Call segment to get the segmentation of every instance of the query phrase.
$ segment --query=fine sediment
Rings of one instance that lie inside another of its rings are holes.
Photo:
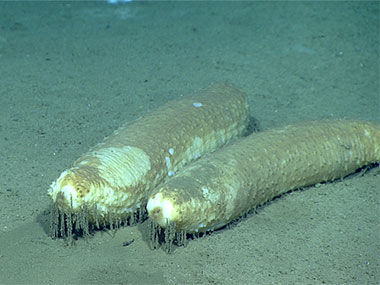
[[[53,237],[71,236],[74,230],[82,231],[85,235],[93,228],[98,228],[104,226],[116,227],[123,223],[130,223],[143,215],[148,195],[152,189],[172,176],[184,166],[207,153],[212,152],[234,139],[245,133],[249,119],[247,99],[245,93],[231,85],[224,83],[217,83],[203,90],[177,100],[170,102],[135,121],[124,125],[101,143],[91,149],[77,160],[71,168],[63,172],[57,180],[52,183],[48,193],[52,200],[51,215],[51,228]]]
[[[257,133],[242,139],[195,162],[187,167],[177,175],[155,189],[148,200],[147,207],[148,214],[152,222],[152,240],[162,235],[162,228],[166,229],[165,236],[165,243],[172,243],[176,238],[179,245],[186,237],[186,233],[202,233],[220,228],[240,217],[248,211],[257,207],[279,195],[294,189],[344,177],[354,172],[363,166],[380,161],[380,125],[370,122],[346,120],[308,122],[303,124],[293,125]]]

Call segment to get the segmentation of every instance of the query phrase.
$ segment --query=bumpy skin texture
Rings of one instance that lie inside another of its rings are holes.
[[[340,121],[323,121],[289,126],[254,134],[203,158],[189,166],[175,177],[153,191],[147,205],[148,214],[152,220],[160,226],[165,228],[169,225],[175,225],[175,230],[191,233],[218,229],[248,211],[283,193],[297,188],[343,177],[353,172],[362,166],[380,161],[380,125],[368,122],[342,120]]]
[[[95,209],[95,217],[88,217],[89,222],[101,220],[106,223],[115,218],[119,220],[133,214],[140,208],[145,206],[149,191],[167,179],[188,163],[207,153],[214,151],[245,132],[249,117],[247,99],[246,95],[240,90],[228,84],[218,83],[196,93],[168,103],[160,108],[149,113],[136,121],[125,125],[81,157],[52,184],[48,192],[52,199],[54,208],[67,215],[67,219],[71,219],[71,215],[87,209]]]

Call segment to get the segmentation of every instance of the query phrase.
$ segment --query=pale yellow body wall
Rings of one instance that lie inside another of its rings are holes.
[[[245,132],[249,119],[247,97],[242,91],[228,84],[218,83],[196,93],[168,103],[133,122],[128,123],[102,142],[91,149],[81,157],[52,184],[48,192],[53,202],[53,206],[63,213],[75,214],[86,209],[96,209],[87,213],[95,213],[96,217],[87,217],[90,222],[101,220],[109,222],[110,218],[119,220],[133,214],[140,208],[145,206],[149,192],[160,183],[172,176],[185,165],[205,154],[214,151]],[[61,223],[68,218],[70,223],[71,216],[61,218]]]
[[[380,125],[373,123],[357,121],[341,120],[343,121],[321,121],[289,126],[254,134],[205,157],[189,166],[175,177],[156,189],[152,194],[147,205],[148,214],[155,223],[164,228],[175,224],[175,230],[191,233],[212,230],[222,227],[251,209],[256,207],[281,194],[297,188],[343,177],[368,164],[380,161]]]

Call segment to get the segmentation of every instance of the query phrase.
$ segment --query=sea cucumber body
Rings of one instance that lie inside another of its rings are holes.
[[[106,224],[110,222],[121,221],[145,206],[149,192],[156,186],[172,176],[185,165],[207,153],[214,151],[245,132],[249,118],[247,98],[243,92],[233,86],[223,83],[218,83],[196,93],[168,103],[133,122],[126,124],[77,160],[71,168],[65,171],[61,175],[51,186],[48,193],[52,199],[55,210],[54,216],[58,217],[56,212],[67,213],[66,217],[61,217],[61,223],[67,219],[69,224],[73,215],[85,210],[89,212],[88,222],[101,222]],[[59,221],[53,221],[53,227],[59,227]]]
[[[222,227],[251,209],[257,207],[281,194],[297,188],[343,177],[353,172],[362,166],[380,161],[380,125],[368,122],[343,120],[333,121],[324,121],[293,125],[254,134],[205,157],[189,166],[176,176],[153,191],[148,201],[147,207],[148,213],[153,222],[164,228],[175,224],[175,230],[190,233],[203,232],[212,230]]]

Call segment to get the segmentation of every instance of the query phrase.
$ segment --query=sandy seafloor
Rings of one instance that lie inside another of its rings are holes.
[[[218,231],[201,239],[190,241],[187,247],[176,248],[172,254],[150,248],[146,223],[112,232],[98,232],[86,241],[81,239],[69,248],[62,240],[53,240],[48,236],[50,202],[46,192],[50,183],[79,156],[125,122],[133,120],[172,99],[199,89],[217,81],[229,81],[248,92],[251,113],[259,122],[262,130],[291,123],[329,118],[357,118],[379,122],[379,3],[371,2],[148,2],[136,2],[111,5],[104,2],[0,2],[0,284],[80,283],[85,284],[332,284],[378,284],[380,277],[379,198],[380,170],[377,166],[363,175],[353,175],[341,181],[319,185],[280,197],[231,228]],[[133,238],[136,242],[124,248],[122,243]]]

